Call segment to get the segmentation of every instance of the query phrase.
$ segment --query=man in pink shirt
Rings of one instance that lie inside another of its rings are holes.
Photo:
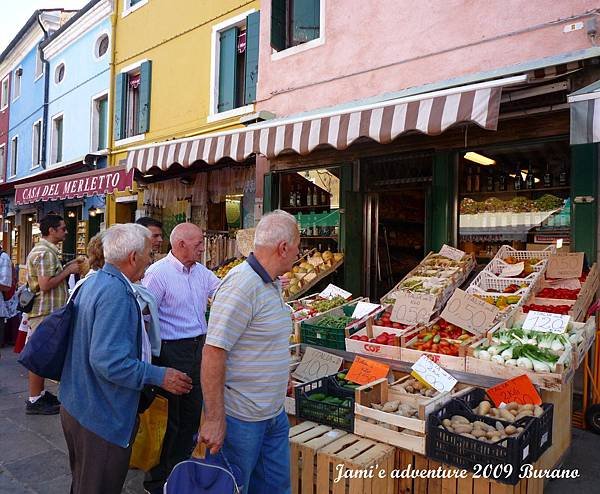
[[[162,449],[160,463],[147,474],[144,486],[148,493],[162,492],[163,485],[174,466],[182,460],[189,458],[194,446],[193,438],[199,428],[202,405],[202,394],[200,384],[201,357],[207,329],[205,316],[208,299],[214,295],[220,281],[212,272],[199,263],[204,251],[204,239],[202,230],[191,223],[181,223],[174,228],[170,237],[171,250],[167,256],[149,267],[142,282],[155,297],[159,316],[162,342],[160,355],[154,363],[158,365],[172,367],[185,373],[192,378],[192,390],[188,395],[177,396],[167,393],[169,404],[167,429]]]

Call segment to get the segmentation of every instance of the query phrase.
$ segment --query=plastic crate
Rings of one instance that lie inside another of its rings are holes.
[[[538,279],[533,280],[518,278],[499,278],[490,272],[482,271],[475,277],[467,289],[467,293],[493,297],[517,295],[523,296],[527,295],[531,292],[532,288],[537,286]],[[505,293],[502,291],[512,284],[519,286],[527,285],[513,293]]]
[[[556,246],[551,245],[542,250],[531,251],[525,250],[517,250],[507,245],[502,245],[494,257],[494,259],[502,260],[508,257],[514,257],[516,260],[521,261],[534,258],[547,259],[552,255],[556,254]]]
[[[334,375],[321,378],[307,383],[301,384],[295,387],[295,395],[296,417],[299,419],[308,420],[351,432],[354,430],[354,411],[355,395],[354,390],[347,390],[338,385]],[[349,406],[340,405],[327,403],[309,398],[316,393],[324,393],[324,394],[337,397],[343,400],[350,400]]]
[[[499,277],[504,269],[512,266],[499,258],[493,258],[483,270]],[[522,278],[518,278],[516,279],[530,280],[534,280],[538,278],[545,269],[547,261],[543,259],[533,266],[533,272],[527,276]]]
[[[534,455],[532,460],[536,461],[541,457],[544,452],[552,446],[553,436],[553,419],[554,405],[545,403],[541,405],[544,411],[541,417],[534,417],[533,420],[536,426],[536,434]],[[487,400],[491,403],[494,403],[483,388],[476,388],[460,397],[467,407],[471,410],[477,407],[481,401]]]
[[[333,328],[320,325],[319,322],[323,317],[330,316],[339,316],[344,315],[350,317],[354,311],[355,307],[358,302],[335,308],[328,312],[300,322],[300,330],[301,340],[303,343],[325,347],[334,349],[345,350],[346,328]],[[349,336],[359,329],[358,328],[349,331]]]
[[[536,432],[535,422],[527,418],[520,420],[517,425],[524,427],[524,431],[515,438],[508,438],[496,443],[492,444],[450,432],[443,427],[442,420],[457,415],[463,416],[472,422],[478,420],[493,426],[499,421],[507,427],[508,423],[486,417],[475,416],[462,401],[454,399],[439,410],[429,415],[427,438],[427,457],[443,463],[473,471],[477,465],[485,466],[492,465],[496,467],[492,472],[498,471],[491,477],[498,482],[515,485],[519,482],[520,469],[525,464],[534,463]],[[512,471],[506,471],[508,464],[512,467]]]

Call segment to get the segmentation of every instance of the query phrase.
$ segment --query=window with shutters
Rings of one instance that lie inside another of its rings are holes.
[[[115,140],[125,139],[143,134],[149,130],[150,122],[151,72],[151,61],[145,61],[136,68],[129,71],[118,74],[115,95]]]
[[[222,114],[236,109],[243,110],[256,101],[256,87],[258,75],[258,53],[260,12],[251,12],[225,22],[213,27],[213,65],[212,69],[213,77],[213,102],[211,106],[211,115]],[[252,112],[252,107],[247,110]]]
[[[18,152],[18,136],[16,136],[11,139],[11,146],[10,153],[11,151],[10,160],[10,166],[9,177],[13,177],[17,175]]]
[[[9,77],[8,75],[2,80],[0,90],[0,111],[6,109],[8,105],[9,101]]]
[[[92,134],[91,151],[97,151],[107,149],[107,129],[108,107],[108,94],[104,94],[101,96],[97,97],[92,100]]]
[[[64,115],[60,114],[52,117],[52,127],[51,150],[51,164],[61,163],[63,159],[63,131],[64,123],[63,116]]]
[[[22,67],[18,67],[14,72],[13,85],[13,101],[20,97],[23,71]]]
[[[0,148],[0,181],[4,180],[6,169],[5,171],[6,163],[6,145],[1,143]]]
[[[321,4],[323,0],[272,0],[271,25],[271,45],[275,50],[280,51],[296,46],[301,45],[320,38],[321,34]]]
[[[35,80],[38,80],[43,75],[44,71],[44,62],[42,58],[42,54],[41,50],[38,49],[36,56],[35,75]]]
[[[32,160],[31,169],[35,168],[40,165],[41,161],[41,151],[42,129],[42,122],[43,121],[39,120],[34,123],[32,130]]]

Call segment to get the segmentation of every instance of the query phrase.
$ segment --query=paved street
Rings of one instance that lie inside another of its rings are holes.
[[[58,416],[29,416],[24,413],[24,401],[27,395],[26,373],[16,361],[16,357],[11,348],[1,349],[0,369],[0,494],[38,493],[43,494],[63,494],[69,492],[70,480],[67,451]],[[575,429],[572,451],[562,467],[567,468],[579,468],[582,478],[575,480],[556,480],[548,483],[544,492],[551,494],[561,494],[568,490],[576,489],[577,494],[597,494],[600,480],[600,436]],[[130,471],[125,487],[124,492],[130,494],[142,493],[140,471]],[[52,384],[49,389],[56,392],[56,385]]]

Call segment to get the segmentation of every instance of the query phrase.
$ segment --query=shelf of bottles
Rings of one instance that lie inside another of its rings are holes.
[[[88,221],[79,221],[77,224],[77,240],[76,251],[77,255],[86,255],[87,250],[88,236]]]
[[[524,247],[531,243],[547,244],[555,242],[560,237],[569,242],[571,209],[569,163],[565,160],[549,159],[536,161],[524,159],[515,164],[497,163],[492,166],[482,166],[465,161],[462,166],[459,185],[460,206],[459,227],[460,244],[465,249],[481,258],[493,256],[499,245],[506,243]]]
[[[332,196],[330,192],[299,173],[282,174],[281,183],[280,208],[295,216],[298,222],[301,236],[301,250],[305,251],[315,248],[321,252],[328,250],[335,252],[339,250],[337,246],[339,235],[339,209],[332,207]]]

